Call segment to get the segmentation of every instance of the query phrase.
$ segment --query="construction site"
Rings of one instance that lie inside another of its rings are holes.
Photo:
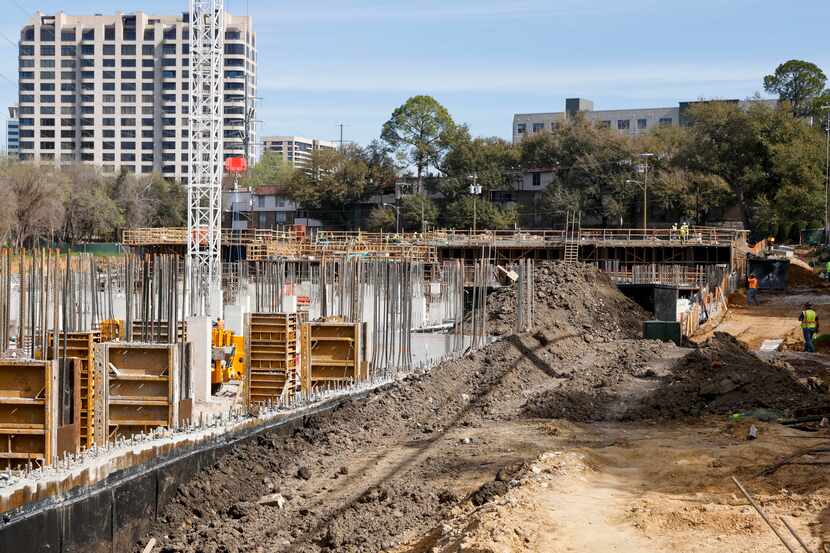
[[[222,0],[190,0],[189,127],[187,227],[127,229],[121,234],[118,255],[97,255],[37,247],[0,250],[0,552],[184,553],[299,552],[489,553],[579,551],[729,553],[830,553],[830,338],[818,333],[815,353],[806,353],[800,316],[810,303],[818,321],[830,317],[830,283],[812,267],[823,248],[786,248],[762,241],[749,245],[747,231],[715,226],[650,229],[644,212],[643,228],[588,228],[572,210],[558,228],[529,230],[424,229],[420,232],[311,231],[303,225],[247,230],[222,228],[222,93],[224,22]]]
[[[794,255],[773,251],[764,243],[748,246],[743,232],[699,227],[684,241],[668,230],[596,230],[575,226],[560,230],[499,232],[435,231],[418,235],[322,232],[307,237],[300,228],[251,233],[221,232],[216,257],[223,285],[201,295],[186,229],[140,229],[124,233],[124,255],[105,257],[40,250],[5,250],[0,253],[0,397],[3,443],[0,453],[0,548],[4,551],[550,551],[610,549],[620,551],[827,551],[830,532],[830,484],[827,473],[830,356],[802,352],[798,312],[807,300],[829,317],[830,287]],[[761,277],[761,305],[747,307],[743,284],[748,270]]]

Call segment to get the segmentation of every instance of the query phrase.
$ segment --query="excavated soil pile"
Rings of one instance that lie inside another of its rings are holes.
[[[554,324],[566,322],[576,327],[595,330],[610,338],[622,337],[631,338],[640,336],[642,332],[642,323],[647,317],[646,312],[635,303],[622,294],[605,274],[590,265],[567,265],[556,262],[539,262],[535,269],[534,325],[538,328],[547,328]],[[498,289],[488,297],[489,333],[500,336],[512,334],[515,330],[516,318],[516,292],[514,286]]]
[[[310,417],[303,428],[288,437],[269,433],[235,447],[211,467],[179,487],[178,493],[146,534],[159,540],[159,552],[217,553],[289,551],[300,552],[374,552],[389,548],[404,535],[428,531],[436,526],[459,501],[484,502],[504,491],[498,471],[544,452],[545,445],[538,435],[506,448],[498,438],[488,438],[493,444],[459,442],[459,434],[478,432],[490,437],[494,423],[522,419],[522,408],[530,395],[563,381],[582,377],[588,387],[606,380],[613,383],[614,376],[582,376],[579,367],[625,367],[636,375],[650,358],[660,355],[664,344],[624,338],[639,332],[641,311],[592,268],[541,265],[538,271],[536,333],[510,336],[462,359],[443,363],[430,371],[373,393],[367,400],[350,402],[331,413]],[[140,553],[147,537],[133,549]]]
[[[787,281],[787,285],[792,288],[799,287],[822,288],[827,286],[827,282],[821,278],[818,274],[811,270],[794,263],[790,263],[788,270]]]
[[[761,408],[792,415],[816,412],[830,407],[827,396],[803,385],[787,364],[763,361],[730,335],[717,333],[700,348],[690,352],[677,362],[650,365],[648,360],[667,356],[662,344],[654,346],[650,357],[642,341],[632,345],[633,349],[624,348],[624,342],[609,344],[619,348],[619,357],[603,356],[590,367],[574,371],[574,376],[557,387],[541,391],[528,399],[524,410],[530,416],[567,419],[578,421],[668,419],[714,414],[725,414]]]
[[[790,365],[782,362],[762,360],[734,337],[724,333],[716,333],[703,347],[690,353],[663,378],[659,390],[644,402],[641,413],[650,417],[667,417],[696,416],[707,413],[725,414],[762,408],[794,416],[828,409],[830,405],[827,396],[801,383]]]

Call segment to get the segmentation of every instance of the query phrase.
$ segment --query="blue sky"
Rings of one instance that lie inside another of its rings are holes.
[[[345,123],[345,138],[364,144],[376,137],[392,110],[413,94],[431,94],[446,106],[457,121],[467,123],[474,135],[510,137],[512,116],[516,112],[561,111],[566,97],[582,96],[593,100],[597,109],[677,105],[677,101],[704,98],[743,98],[762,91],[761,78],[779,63],[793,57],[813,61],[830,74],[830,41],[826,30],[830,15],[828,0],[803,0],[791,6],[779,2],[755,0],[518,0],[342,1],[226,0],[226,9],[233,14],[252,14],[258,37],[258,61],[260,134],[295,134],[336,140],[339,122]],[[5,11],[0,36],[0,74],[0,100],[5,106],[14,101],[16,72],[16,42],[20,27],[34,10],[77,14],[143,11],[164,14],[185,11],[187,0],[169,1],[33,0],[0,0]]]

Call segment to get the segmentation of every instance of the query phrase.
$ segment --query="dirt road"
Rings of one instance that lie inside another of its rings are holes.
[[[474,551],[489,552],[540,552],[592,551],[673,553],[679,551],[697,553],[765,553],[769,551],[786,551],[762,520],[740,496],[729,477],[735,473],[752,492],[771,517],[784,516],[815,552],[830,535],[830,496],[827,492],[828,478],[815,479],[815,471],[793,466],[780,469],[773,477],[765,479],[753,476],[785,452],[802,447],[807,433],[794,432],[777,425],[762,425],[759,440],[747,443],[744,433],[747,426],[710,418],[694,426],[685,425],[561,427],[560,435],[579,436],[579,440],[562,439],[561,448],[541,455],[510,492],[483,508],[461,510],[432,534],[432,542],[420,541],[397,549],[397,553]],[[829,440],[830,433],[809,438]]]
[[[818,289],[803,288],[787,292],[761,292],[760,297],[761,305],[746,306],[744,294],[734,294],[730,300],[729,310],[715,330],[733,335],[753,350],[757,351],[765,340],[783,340],[789,349],[798,350],[804,348],[798,317],[805,302],[813,303],[820,319],[825,322],[825,330],[830,330],[830,293],[826,288]],[[695,338],[700,344],[711,336],[711,332]]]

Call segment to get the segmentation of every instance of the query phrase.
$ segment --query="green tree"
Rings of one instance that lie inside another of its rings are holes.
[[[672,162],[673,166],[697,173],[718,176],[728,184],[740,209],[747,228],[766,228],[769,209],[785,210],[804,225],[816,220],[823,211],[815,209],[811,201],[798,201],[790,203],[792,191],[797,190],[808,200],[822,189],[822,136],[806,122],[782,107],[773,108],[760,102],[751,102],[748,107],[722,102],[712,102],[691,107],[689,114],[691,125],[687,141]]]
[[[146,184],[139,177],[122,170],[115,178],[110,181],[108,195],[112,198],[123,217],[123,228],[138,228],[150,226],[150,222],[154,207],[146,199]]]
[[[743,217],[745,224],[749,225],[750,207],[754,199],[762,190],[766,177],[762,162],[765,152],[764,144],[760,141],[757,131],[747,110],[735,104],[723,102],[710,102],[693,106],[688,113],[691,124],[688,141],[675,159],[675,163],[686,170],[717,175],[729,183]]]
[[[812,108],[811,99],[821,94],[826,83],[826,74],[816,65],[806,61],[793,59],[779,65],[773,74],[765,76],[763,82],[765,90],[770,93],[775,93],[779,95],[780,100],[789,102],[793,113],[798,116],[806,116],[810,114]]]
[[[651,197],[652,205],[661,208],[667,218],[676,221],[680,219],[693,221],[697,224],[706,224],[710,219],[711,212],[722,209],[732,204],[734,197],[728,184],[720,176],[695,172],[691,172],[676,168],[667,169],[656,172],[651,187]]]
[[[367,226],[368,230],[378,232],[378,231],[391,232],[395,231],[396,227],[396,218],[394,209],[386,207],[375,207],[370,213],[367,220]]]
[[[474,175],[483,192],[509,189],[519,174],[521,152],[520,148],[500,138],[476,138],[462,137],[452,145],[444,158],[441,169],[446,176],[439,181],[438,190],[449,202],[467,194]]]
[[[549,133],[540,134],[523,141],[521,145],[521,165],[526,170],[542,170],[552,172],[553,180],[543,194],[543,204],[553,217],[568,211],[579,210],[584,217],[596,217],[602,219],[604,225],[620,220],[630,213],[639,189],[626,183],[626,179],[636,177],[637,151],[628,138],[608,129],[600,128],[580,118]]]
[[[363,157],[367,165],[368,173],[368,180],[367,193],[375,194],[383,192],[393,191],[398,175],[398,168],[392,156],[393,153],[387,144],[379,140],[373,140],[363,151]]]
[[[402,105],[394,110],[389,120],[383,125],[381,137],[392,149],[401,153],[416,169],[418,192],[423,191],[423,177],[429,167],[439,167],[443,157],[451,144],[467,133],[466,127],[456,125],[446,108],[430,96],[419,95],[410,98]]]
[[[464,229],[472,229],[475,225],[475,229],[509,229],[514,227],[518,219],[518,213],[514,207],[502,208],[485,199],[468,196],[462,196],[446,205],[443,215],[444,222],[449,228]]]
[[[165,179],[159,174],[153,174],[141,180],[145,183],[142,189],[146,201],[150,207],[148,225],[154,227],[181,227],[187,225],[187,193],[184,185],[171,180]]]
[[[296,172],[294,168],[291,164],[284,160],[280,153],[272,152],[265,152],[259,161],[250,168],[247,175],[240,179],[240,185],[248,187],[252,187],[272,185],[285,185],[290,181]]]
[[[111,239],[124,222],[123,216],[115,201],[108,193],[108,188],[101,175],[95,168],[90,166],[79,165],[63,169],[64,174],[68,180],[68,191],[64,207],[65,214],[64,223],[64,240],[68,242],[97,239]]]
[[[409,194],[401,197],[399,201],[401,230],[410,230],[419,231],[426,227],[435,226],[438,221],[438,209],[434,202],[427,196],[420,194]]]
[[[826,89],[818,96],[812,99],[810,107],[810,112],[817,123],[816,126],[824,130],[826,129],[830,115],[830,89]]]
[[[371,180],[369,165],[364,151],[356,145],[345,145],[342,150],[318,150],[313,152],[306,170],[295,172],[286,187],[291,198],[301,204],[304,209],[318,213],[321,219],[336,225],[356,226],[359,217],[358,204],[371,196],[376,188]]]

